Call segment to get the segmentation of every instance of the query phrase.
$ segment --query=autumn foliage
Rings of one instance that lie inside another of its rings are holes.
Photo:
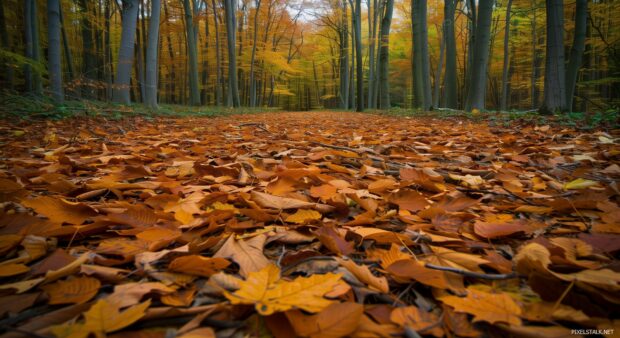
[[[458,119],[414,119],[334,112],[265,114],[213,118],[96,120],[45,121],[22,125],[4,122],[0,126],[0,327],[5,337],[32,336],[81,337],[93,336],[186,337],[272,336],[281,337],[507,336],[556,337],[571,335],[571,329],[614,330],[620,317],[620,275],[617,258],[620,250],[619,163],[618,132],[584,132],[545,125],[523,125],[520,129]]]

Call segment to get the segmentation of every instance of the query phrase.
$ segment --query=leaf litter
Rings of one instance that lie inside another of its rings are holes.
[[[80,119],[0,125],[0,254],[0,327],[5,337],[32,336],[83,337],[92,335],[168,337],[261,336],[287,337],[502,336],[566,336],[574,329],[612,330],[620,325],[620,218],[619,193],[620,131],[583,132],[549,126],[499,126],[455,119],[407,118],[327,112],[323,113],[273,113],[206,119],[134,118],[118,121]],[[25,132],[19,135],[9,132],[17,128]]]

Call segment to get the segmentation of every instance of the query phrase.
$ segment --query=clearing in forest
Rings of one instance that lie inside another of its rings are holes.
[[[0,328],[8,337],[33,336],[85,337],[89,334],[125,336],[132,331],[166,338],[171,330],[181,337],[224,337],[238,334],[312,337],[477,336],[484,332],[492,335],[563,336],[588,332],[613,333],[620,317],[619,223],[620,131],[585,132],[546,125],[501,126],[455,118],[404,118],[355,113],[321,112],[313,113],[272,113],[210,118],[130,118],[118,121],[72,119],[0,125],[0,316]]]

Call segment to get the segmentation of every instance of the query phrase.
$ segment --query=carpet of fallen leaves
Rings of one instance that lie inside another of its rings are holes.
[[[559,337],[589,333],[620,334],[620,284],[619,131],[587,133],[547,126],[500,127],[456,119],[400,118],[361,114],[327,113],[276,113],[213,118],[98,120],[81,119],[0,124],[0,328],[6,337],[79,337],[111,335],[117,337],[321,337],[520,336]]]

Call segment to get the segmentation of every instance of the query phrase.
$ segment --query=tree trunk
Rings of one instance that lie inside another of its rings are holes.
[[[133,63],[134,46],[138,11],[138,0],[123,0],[122,19],[122,26],[121,41],[118,56],[117,72],[115,82],[113,96],[113,100],[118,103],[127,104],[131,104],[130,93],[130,89],[131,71]]]
[[[504,49],[504,55],[502,77],[502,90],[501,99],[500,110],[504,111],[507,109],[508,91],[508,84],[509,80],[508,76],[510,59],[509,44],[510,31],[511,17],[511,12],[512,0],[508,0],[506,11],[505,19],[504,42],[503,51]]]
[[[445,51],[445,32],[439,37],[440,45],[440,53],[438,63],[435,74],[434,92],[433,99],[433,107],[437,108],[440,104],[441,90],[441,77],[443,66],[444,57]]]
[[[189,62],[188,76],[189,78],[189,100],[190,100],[189,104],[193,106],[200,106],[200,95],[198,77],[198,69],[197,50],[196,39],[193,20],[193,10],[189,0],[183,0],[185,16],[187,49]]]
[[[9,37],[6,24],[6,19],[4,9],[4,2],[0,2],[0,41],[2,49],[9,51],[10,47]],[[6,65],[3,69],[4,87],[12,90],[14,87],[14,71],[12,67]]]
[[[349,43],[348,38],[349,34],[348,29],[347,6],[346,1],[343,0],[342,27],[341,35],[340,40],[340,109],[348,109],[349,95],[350,92],[349,87],[350,83],[349,82],[350,79],[349,74],[349,56],[348,47]]]
[[[59,1],[59,17],[60,21],[61,33],[63,45],[64,56],[67,67],[68,76],[70,81],[74,80],[75,73],[73,63],[73,58],[72,53],[69,47],[69,43],[65,27],[63,12],[61,3]]]
[[[380,37],[381,41],[379,51],[379,97],[378,107],[383,110],[388,110],[391,106],[390,102],[389,83],[389,37],[393,14],[394,0],[386,0],[383,16],[381,22]]]
[[[254,24],[253,41],[251,57],[250,62],[250,88],[249,99],[250,107],[256,107],[256,88],[255,69],[254,71],[255,63],[255,58],[257,46],[258,28],[258,20],[260,9],[261,4],[261,0],[255,0],[255,7]]]
[[[168,48],[168,55],[170,59],[170,68],[168,71],[169,100],[170,103],[177,103],[176,96],[176,69],[174,59],[174,55],[171,36],[172,34],[172,28],[170,24],[170,18],[167,3],[168,2],[164,0],[163,5],[165,17],[165,21],[167,26],[167,32],[166,36]]]
[[[220,38],[219,31],[219,23],[217,9],[215,4],[215,0],[212,0],[212,6],[214,17],[215,36],[216,58],[216,106],[222,106],[223,90],[223,82],[221,60]]]
[[[559,111],[564,111],[566,108],[566,83],[564,45],[563,40],[564,35],[563,0],[546,0],[547,34],[545,65],[544,96],[543,105],[540,110],[544,113],[551,113]]]
[[[458,108],[457,63],[456,58],[456,45],[454,21],[456,6],[456,0],[445,0],[444,15],[444,32],[446,48],[446,66],[444,78],[444,84],[445,90],[444,95],[447,108],[455,109]]]
[[[575,91],[575,87],[577,82],[579,71],[582,65],[585,48],[585,45],[588,10],[587,5],[587,0],[577,0],[577,3],[575,15],[575,27],[573,44],[571,48],[566,74],[566,107],[568,111],[572,111],[573,105],[573,99]]]
[[[472,71],[474,67],[474,56],[476,36],[477,13],[476,4],[476,0],[467,0],[463,2],[465,2],[467,6],[469,15],[468,25],[469,27],[468,31],[467,52],[466,57],[467,59],[464,74],[465,72],[465,84],[463,92],[464,92],[463,97],[464,95],[463,101],[466,102],[470,91],[472,90],[469,86],[470,82],[471,84]]]
[[[60,10],[60,5],[59,0],[47,0],[48,40],[48,69],[50,84],[51,95],[56,104],[61,104],[64,102],[64,98],[62,78],[61,48]]]
[[[202,80],[201,97],[201,101],[202,105],[208,105],[208,80],[209,78],[208,73],[209,65],[208,61],[209,41],[210,34],[209,33],[209,22],[208,17],[205,20],[205,51],[203,55],[203,61]],[[203,0],[204,8],[205,13],[208,14],[208,4],[206,0]]]
[[[485,105],[487,72],[489,56],[490,42],[490,33],[494,0],[480,0],[478,8],[475,37],[475,41],[473,53],[473,67],[471,70],[471,79],[469,85],[469,90],[465,107],[465,110],[470,111],[473,109],[484,109]]]
[[[156,110],[158,107],[157,97],[158,79],[158,63],[159,41],[159,30],[161,5],[160,0],[151,0],[151,13],[148,31],[148,42],[146,54],[146,72],[145,95],[145,105],[151,109]]]
[[[225,11],[227,38],[227,45],[229,61],[228,84],[229,82],[229,104],[233,107],[239,107],[240,103],[237,74],[236,53],[236,0],[224,0],[225,7]]]
[[[375,66],[376,38],[378,14],[377,0],[372,0],[372,16],[371,13],[371,0],[368,0],[368,4],[369,12],[368,16],[369,26],[369,65],[368,88],[368,108],[372,109],[376,109],[375,94],[374,94],[376,77]]]
[[[91,99],[95,98],[96,63],[96,57],[94,53],[94,47],[92,32],[92,20],[89,15],[88,6],[89,1],[85,0],[80,0],[79,4],[81,15],[81,20],[82,48],[83,46],[82,56],[83,60],[82,65],[82,93],[86,98]]]
[[[364,98],[363,85],[364,81],[363,76],[363,70],[361,32],[361,10],[361,0],[356,0],[355,5],[354,13],[355,23],[355,51],[356,55],[357,83],[357,96],[356,111],[361,112],[364,110]]]
[[[34,4],[34,0],[24,0],[24,34],[25,56],[32,60],[33,58],[33,39],[32,30],[33,26],[32,21],[33,20],[32,13],[32,9],[31,9]],[[31,65],[27,62],[24,66],[25,90],[28,92],[32,92],[34,87],[33,84],[33,71]]]
[[[412,0],[412,27],[414,47],[414,79],[415,105],[425,111],[430,110],[432,103],[430,67],[428,44],[427,9],[427,0]]]

